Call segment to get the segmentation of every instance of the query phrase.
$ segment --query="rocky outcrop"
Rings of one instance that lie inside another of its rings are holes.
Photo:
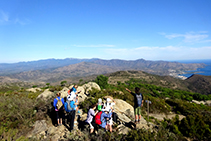
[[[62,98],[67,97],[67,93],[69,89],[66,87],[65,87],[60,91],[59,92],[61,93],[61,97],[64,97]]]
[[[204,103],[207,104],[209,106],[211,106],[211,100],[208,100]]]
[[[193,103],[200,104],[205,104],[205,102],[203,101],[192,100]]]
[[[85,89],[85,94],[88,95],[90,90],[92,90],[92,88],[99,90],[101,90],[101,89],[97,83],[93,82],[89,82],[89,83],[83,85],[84,91]]]
[[[34,129],[30,133],[28,136],[29,140],[44,140],[48,139],[48,140],[50,139],[52,141],[64,140],[70,133],[69,131],[64,125],[56,127],[51,125],[51,126],[48,127],[45,120],[41,120],[43,121],[36,121]]]
[[[38,99],[42,99],[43,98],[45,100],[49,98],[54,96],[55,98],[55,94],[52,92],[48,90],[50,89],[47,89],[36,98]]]
[[[29,137],[31,137],[38,134],[42,133],[42,132],[47,130],[48,128],[48,127],[45,120],[40,120],[36,121],[34,125],[33,124],[34,128],[28,136]]]
[[[78,86],[77,92],[78,91],[82,91],[78,94],[79,96],[79,103],[83,102],[86,98],[89,93],[89,91],[93,89],[94,87],[94,89],[101,90],[98,84],[94,82],[90,82],[81,86]],[[70,89],[74,86],[72,85],[68,88]]]
[[[134,119],[134,110],[133,106],[130,105],[130,104],[123,100],[119,99],[114,99],[115,103],[116,101],[115,108],[115,112],[116,112],[118,116],[124,118],[122,119],[124,122],[124,119],[126,123],[127,122],[132,119]]]
[[[31,89],[26,89],[26,91],[33,92],[34,92],[34,93],[38,91],[43,91],[39,88],[29,88]]]

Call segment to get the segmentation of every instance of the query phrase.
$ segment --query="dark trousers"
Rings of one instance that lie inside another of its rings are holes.
[[[75,110],[71,110],[73,111],[70,111],[69,116],[70,123],[69,128],[70,126],[70,131],[73,129],[75,116]]]

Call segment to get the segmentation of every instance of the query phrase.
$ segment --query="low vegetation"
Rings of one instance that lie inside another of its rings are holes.
[[[187,138],[194,140],[211,140],[211,107],[206,105],[190,103],[191,100],[211,100],[211,95],[204,95],[187,91],[172,89],[145,83],[140,79],[131,79],[125,82],[119,82],[116,84],[107,84],[108,78],[105,76],[101,75],[97,77],[96,81],[102,89],[101,91],[95,90],[90,91],[90,97],[80,104],[80,108],[82,108],[84,112],[87,112],[90,105],[96,103],[98,98],[101,98],[107,95],[111,96],[115,98],[122,99],[133,105],[133,96],[124,89],[128,88],[133,91],[135,87],[140,87],[145,99],[152,101],[150,108],[150,113],[167,113],[172,112],[184,115],[187,117],[180,121],[178,116],[172,119],[166,119],[162,121],[152,120],[158,126],[157,130],[153,132],[141,129],[139,130],[131,130],[127,135],[117,134],[117,132],[111,133],[106,133],[99,131],[98,135],[91,135],[86,131],[81,131],[83,132],[82,136],[70,136],[67,138],[74,140],[146,140],[187,140]],[[47,88],[54,92],[62,89],[66,82],[63,82],[61,85],[53,86],[49,84],[43,88],[41,92],[32,93],[27,91],[23,88],[17,87],[5,88],[0,90],[0,140],[27,140],[26,135],[32,129],[33,125],[36,120],[44,119],[49,120],[50,112],[52,108],[51,101],[44,102],[44,101],[36,99],[38,95]],[[143,110],[144,114],[146,111],[146,103],[144,103]]]

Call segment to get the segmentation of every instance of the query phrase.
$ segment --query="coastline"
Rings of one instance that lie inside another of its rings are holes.
[[[188,77],[182,75],[180,74],[185,74],[185,72],[184,71],[180,71],[179,73],[175,70],[168,70],[169,72],[169,76],[171,76],[175,78],[178,78],[184,80],[188,78]]]

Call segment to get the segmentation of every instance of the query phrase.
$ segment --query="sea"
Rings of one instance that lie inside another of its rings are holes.
[[[198,74],[207,76],[211,76],[211,59],[207,60],[188,60],[180,61],[182,60],[176,62],[185,63],[203,63],[207,65],[203,68],[198,68],[197,70],[185,71],[185,74],[179,74],[186,77],[189,77],[193,75],[194,74]]]

